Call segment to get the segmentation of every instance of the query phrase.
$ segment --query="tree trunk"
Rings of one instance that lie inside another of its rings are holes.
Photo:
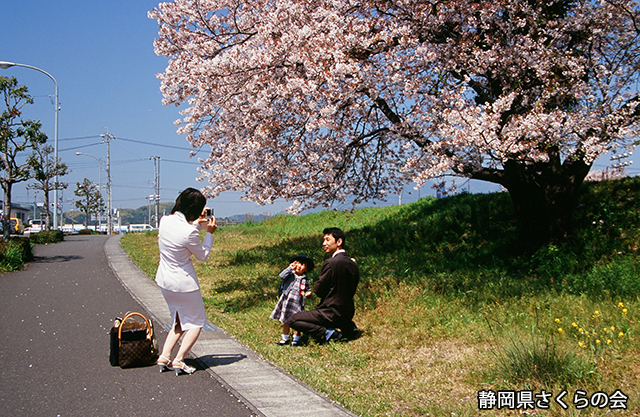
[[[88,227],[89,217],[89,213],[88,208],[87,210],[83,210],[85,214],[83,225],[86,230]]]
[[[48,190],[43,190],[43,199],[45,211],[45,221],[44,230],[49,232],[50,228],[50,217],[49,194]]]
[[[12,188],[10,183],[6,184],[7,183],[3,184],[4,198],[4,205],[3,228],[3,237],[5,241],[10,238],[10,234],[11,220],[10,222],[11,214],[11,188]]]
[[[560,242],[566,241],[571,231],[571,221],[578,190],[590,169],[589,165],[580,160],[568,161],[561,165],[552,163],[536,164],[525,164],[514,161],[507,162],[504,166],[504,180],[502,184],[509,191],[514,207],[519,225],[520,242],[524,251],[535,251],[541,246],[555,241]]]

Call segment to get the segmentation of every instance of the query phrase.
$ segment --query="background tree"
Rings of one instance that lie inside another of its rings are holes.
[[[352,198],[353,204],[370,199],[381,199],[412,179],[419,185],[446,173],[502,185],[509,191],[524,237],[534,248],[553,239],[567,239],[575,195],[596,158],[605,152],[632,143],[638,132],[639,18],[637,4],[627,0],[591,1],[452,0],[444,2],[372,0],[335,2],[328,0],[213,0],[206,2],[180,0],[161,4],[148,15],[159,22],[159,37],[155,42],[156,53],[170,58],[166,71],[159,76],[165,104],[187,104],[179,130],[196,147],[211,146],[210,156],[202,161],[200,179],[212,182],[204,191],[211,197],[229,189],[245,191],[245,198],[263,204],[281,197],[291,201],[293,211]]]
[[[43,190],[45,213],[46,218],[45,225],[45,230],[49,230],[50,227],[49,192],[53,190],[60,190],[68,188],[68,183],[52,181],[57,176],[65,176],[68,172],[68,168],[65,163],[60,160],[56,161],[51,157],[54,150],[51,146],[46,145],[44,146],[34,146],[33,153],[29,159],[29,163],[33,170],[34,184],[31,184],[26,188],[39,190]]]
[[[0,116],[0,168],[3,174],[0,178],[0,183],[4,192],[4,238],[8,240],[10,231],[9,222],[11,211],[11,191],[14,184],[27,180],[32,177],[33,171],[27,157],[21,159],[22,154],[31,148],[43,145],[48,137],[40,130],[41,124],[36,121],[21,119],[23,105],[34,103],[26,86],[19,86],[16,77],[7,78],[0,76],[0,89],[5,107]]]
[[[76,189],[73,193],[81,199],[75,202],[75,207],[81,210],[85,214],[84,225],[86,229],[91,214],[96,214],[98,215],[105,210],[105,204],[100,192],[96,184],[91,183],[88,179],[84,178],[82,183],[78,182],[76,184]]]

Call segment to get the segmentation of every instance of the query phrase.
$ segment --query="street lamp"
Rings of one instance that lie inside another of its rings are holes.
[[[40,72],[46,75],[54,82],[55,88],[55,96],[54,101],[55,113],[54,136],[54,159],[56,165],[58,161],[58,113],[59,109],[58,92],[58,86],[57,82],[53,76],[47,72],[39,68],[29,65],[4,61],[0,61],[0,69],[7,69],[15,66],[29,68]],[[56,188],[54,188],[54,216],[53,220],[54,228],[57,231],[58,227],[57,219],[58,215],[58,175],[56,172],[55,178]]]
[[[101,190],[101,166],[102,160],[99,158],[91,154],[79,152],[75,152],[76,156],[85,155],[93,158],[96,159],[99,165],[99,176],[98,189]],[[98,216],[99,223],[99,227],[98,231],[99,233],[101,232],[101,228],[102,222],[101,223],[102,216],[100,213]]]

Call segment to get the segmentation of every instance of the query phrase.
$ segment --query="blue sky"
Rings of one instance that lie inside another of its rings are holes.
[[[191,148],[183,136],[177,135],[174,121],[180,117],[178,108],[162,106],[159,80],[154,76],[163,71],[167,62],[166,58],[156,56],[153,50],[153,41],[157,35],[157,22],[147,18],[147,12],[157,5],[159,1],[141,0],[122,0],[100,1],[74,0],[43,1],[29,0],[3,0],[0,9],[0,60],[35,66],[48,72],[57,80],[61,107],[59,114],[59,156],[73,171],[61,179],[71,185],[62,194],[64,211],[72,208],[76,183],[85,178],[98,183],[99,168],[96,159],[84,155],[76,156],[76,152],[88,153],[106,162],[106,146],[99,135],[109,132],[117,138],[111,142],[112,200],[114,208],[135,208],[147,205],[147,196],[153,194],[154,163],[148,158],[160,156],[160,195],[163,202],[174,201],[179,192],[186,187],[200,188],[203,184],[196,181],[198,161],[189,157]],[[51,143],[54,137],[54,84],[46,75],[28,68],[15,67],[0,71],[1,76],[15,76],[21,84],[27,85],[35,103],[24,110],[23,117],[41,121]],[[261,206],[240,200],[240,193],[226,193],[209,202],[219,218],[241,213],[274,214],[282,211],[289,204],[280,200],[275,205]],[[25,182],[13,187],[13,202],[23,205],[42,200],[42,195],[26,189]],[[419,193],[408,186],[402,197],[402,203],[414,201],[420,196],[434,195],[434,191],[426,185]],[[488,184],[472,183],[471,192],[493,190]],[[398,203],[398,196],[392,196],[389,203]],[[107,183],[104,169],[101,175],[103,184]],[[604,169],[606,161],[593,169]],[[631,169],[632,176],[639,170]]]
[[[153,194],[154,163],[148,158],[160,156],[160,195],[163,202],[174,201],[179,192],[186,187],[200,188],[203,184],[196,181],[198,160],[189,157],[191,147],[183,136],[178,135],[173,122],[180,117],[178,108],[162,106],[157,75],[165,69],[167,59],[155,55],[152,44],[157,34],[157,22],[147,18],[147,12],[157,5],[158,1],[136,0],[88,1],[72,0],[52,1],[4,0],[0,8],[2,23],[0,27],[0,60],[35,66],[51,74],[58,83],[60,103],[58,141],[59,156],[73,171],[61,179],[71,185],[62,194],[64,209],[71,209],[76,183],[85,178],[97,183],[99,179],[98,160],[87,156],[77,156],[76,152],[86,153],[106,161],[106,146],[99,135],[109,132],[117,138],[111,141],[112,202],[114,208],[136,208],[147,204],[147,196]],[[55,110],[53,105],[54,83],[45,75],[29,68],[14,67],[0,71],[0,75],[17,77],[19,83],[27,86],[35,104],[24,108],[23,118],[40,120],[53,146]],[[218,218],[248,212],[256,214],[280,212],[287,206],[286,202],[263,206],[240,201],[240,193],[226,193],[208,203],[215,208]],[[19,204],[32,204],[34,197],[42,202],[42,192],[36,195],[22,183],[14,186],[13,201]],[[106,171],[102,169],[102,183],[106,185]]]

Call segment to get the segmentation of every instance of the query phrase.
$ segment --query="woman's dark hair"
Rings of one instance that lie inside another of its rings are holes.
[[[171,212],[172,215],[176,212],[181,212],[185,217],[187,221],[192,222],[199,218],[202,214],[202,212],[206,204],[206,199],[202,193],[198,190],[193,188],[187,188],[179,195]]]

